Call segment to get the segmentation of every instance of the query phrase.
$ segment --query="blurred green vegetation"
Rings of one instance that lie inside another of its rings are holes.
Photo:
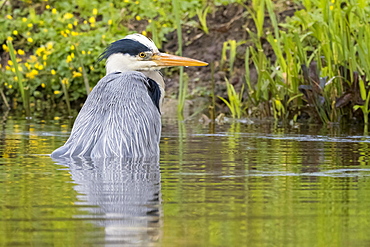
[[[240,27],[240,32],[246,32],[248,40],[236,40],[232,37],[224,43],[223,49],[219,51],[221,61],[208,61],[221,65],[217,68],[226,70],[225,84],[236,73],[245,79],[244,93],[233,89],[233,83],[227,86],[229,94],[224,100],[228,107],[238,107],[230,110],[234,116],[244,116],[273,117],[280,120],[298,120],[306,117],[315,122],[329,123],[357,119],[367,123],[369,91],[367,75],[370,73],[369,42],[370,25],[367,21],[370,13],[369,1],[365,0],[358,1],[352,0],[337,1],[313,0],[297,0],[292,2],[292,14],[283,15],[284,1],[258,0],[247,2],[239,0],[226,1],[222,0],[212,1],[201,0],[181,1],[163,0],[113,1],[109,3],[99,0],[92,1],[82,0],[75,1],[33,0],[4,1],[0,10],[0,25],[4,31],[0,33],[2,65],[0,72],[0,93],[4,102],[9,102],[11,106],[22,102],[34,109],[42,109],[62,103],[70,109],[69,103],[79,106],[94,85],[104,74],[104,66],[96,62],[99,55],[109,43],[120,38],[133,31],[140,32],[152,38],[158,47],[162,47],[162,42],[166,40],[166,35],[177,30],[177,37],[181,31],[181,25],[193,25],[206,35],[213,35],[207,17],[216,12],[218,7],[233,4],[243,6],[247,22],[244,27]],[[187,78],[180,77],[180,81],[184,80],[181,87],[180,104],[186,99]],[[16,58],[12,60],[9,53],[11,41],[13,45]],[[239,59],[243,60],[242,73],[237,68]],[[182,43],[180,38],[178,44],[180,55]]]
[[[23,86],[30,96],[30,104],[38,106],[37,101],[40,100],[45,103],[41,108],[60,103],[67,95],[70,102],[77,102],[84,99],[91,89],[104,74],[105,67],[101,64],[97,64],[97,58],[108,44],[128,34],[133,20],[140,28],[142,34],[151,36],[159,48],[165,39],[165,35],[175,29],[175,14],[172,10],[171,1],[166,0],[116,1],[111,2],[83,0],[73,1],[39,0],[24,0],[20,1],[2,1],[0,23],[1,28],[0,39],[1,46],[0,51],[3,59],[0,77],[1,93],[6,97],[8,102],[22,102],[22,91],[17,81],[24,80]],[[185,20],[197,15],[198,11],[206,2],[199,0],[179,1],[179,10],[182,14],[180,18]],[[18,78],[14,64],[9,56],[9,47],[7,43],[12,42],[16,55],[19,70],[24,78]],[[213,6],[229,2],[220,0],[212,2]]]

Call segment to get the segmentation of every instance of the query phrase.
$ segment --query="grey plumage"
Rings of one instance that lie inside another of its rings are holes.
[[[159,72],[160,68],[172,66],[205,66],[207,63],[189,58],[160,53],[155,45],[151,40],[140,34],[132,34],[109,45],[100,58],[106,60],[106,76],[100,80],[88,97],[75,122],[70,136],[66,143],[51,154],[52,158],[71,157],[147,157],[158,156],[161,127],[160,109],[164,95],[164,81]]]
[[[130,71],[129,72],[111,73],[102,78],[94,88],[87,99],[76,120],[69,138],[65,144],[52,153],[51,157],[71,157],[75,156],[106,157],[116,156],[119,157],[132,157],[155,156],[159,154],[159,146],[161,127],[160,113],[154,104],[148,93],[147,84],[148,79],[142,72]]]

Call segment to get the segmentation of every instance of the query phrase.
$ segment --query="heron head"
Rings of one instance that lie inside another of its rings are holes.
[[[140,34],[131,34],[120,40],[116,41],[109,45],[101,55],[99,60],[107,59],[106,64],[107,74],[112,72],[121,71],[119,72],[128,71],[158,70],[164,67],[175,66],[206,66],[208,63],[193,59],[159,52],[153,41]]]

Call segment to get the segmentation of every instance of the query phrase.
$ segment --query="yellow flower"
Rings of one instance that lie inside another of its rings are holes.
[[[80,34],[78,32],[72,31],[71,34],[73,36],[78,36]]]
[[[42,57],[43,60],[47,60],[47,55],[45,53]]]
[[[29,20],[27,18],[23,17],[22,20],[22,22],[27,22]]]
[[[139,3],[139,1],[134,1],[136,2],[134,3],[138,5]]]
[[[39,70],[43,70],[44,66],[41,64],[37,64],[36,63],[35,68]]]
[[[62,80],[62,84],[67,85],[68,85],[69,82],[67,78],[63,78]]]
[[[28,60],[29,62],[34,63],[38,60],[36,56],[35,55],[31,55]]]
[[[8,63],[11,67],[13,64],[14,63],[10,60],[8,60]]]
[[[23,67],[19,65],[18,66],[18,70],[21,72],[23,72]]]
[[[75,50],[75,46],[73,45],[71,45],[70,48],[70,50]]]
[[[11,70],[11,67],[7,65],[5,66],[6,70]]]
[[[70,29],[73,29],[73,25],[70,23],[66,26]]]
[[[66,19],[70,19],[74,17],[75,16],[71,13],[68,13],[64,14],[63,18]]]
[[[8,85],[8,88],[11,89],[12,87],[12,85]]]
[[[48,42],[46,45],[46,47],[49,51],[50,50],[53,48],[53,43],[52,42]]]
[[[69,63],[72,61],[72,58],[69,54],[66,59],[66,62]]]
[[[77,26],[78,24],[77,20],[76,22],[75,20],[73,23],[74,26]]]
[[[109,20],[108,21],[108,25],[112,25],[113,21],[111,19]]]
[[[18,31],[16,30],[15,29],[12,33],[14,34],[12,35],[18,35]]]
[[[86,53],[86,51],[82,50],[81,53],[83,55],[87,54]]]
[[[95,17],[90,17],[89,20],[90,23],[95,23],[96,21]]]
[[[72,59],[76,58],[75,57],[74,53],[73,52],[70,54]]]
[[[35,51],[37,52],[35,52],[37,56],[41,56],[44,51],[46,50],[44,46],[40,47]]]
[[[50,5],[46,5],[46,9],[50,9]]]
[[[147,36],[147,32],[144,30],[143,32],[142,30],[142,35]]]
[[[5,44],[4,45],[3,43],[2,48],[5,52],[8,52],[9,50],[8,46]]]
[[[106,37],[107,36],[103,34],[102,37],[102,39],[105,39]]]
[[[78,70],[80,72],[82,72],[82,67],[79,67]]]
[[[63,30],[60,32],[63,37],[68,37],[68,36],[64,30]]]
[[[57,74],[55,73],[57,72],[53,69],[49,72],[53,75]]]
[[[124,0],[125,3],[129,3],[129,0]]]
[[[97,15],[98,13],[98,11],[95,7],[92,12],[94,14],[92,15]]]
[[[44,88],[47,86],[43,83],[41,83],[41,87]]]
[[[47,33],[49,31],[47,30],[49,29],[45,28],[44,27],[43,32]]]
[[[73,78],[80,77],[82,76],[82,73],[74,71],[73,72]]]
[[[16,76],[14,76],[13,79],[14,81],[18,81],[18,77]]]
[[[10,20],[14,18],[10,15],[6,15],[6,18]]]
[[[30,43],[34,42],[32,41],[34,40],[30,37],[26,40]]]
[[[32,25],[34,24],[30,23],[26,25],[31,28],[34,26]]]
[[[87,55],[88,53],[90,56],[91,52],[92,51],[88,51]]]
[[[135,17],[137,21],[140,21],[141,19],[141,17],[139,16],[137,16]]]
[[[9,41],[13,41],[13,38],[10,36],[8,36],[7,39]]]
[[[18,49],[18,54],[21,55],[25,55],[25,53],[22,49]]]
[[[54,94],[60,94],[62,92],[58,90],[56,90],[55,89]]]
[[[57,12],[57,11],[54,7],[52,10],[52,14],[56,14]]]
[[[91,64],[89,67],[92,72],[94,69],[95,69]]]
[[[88,23],[85,19],[83,23],[86,24]]]
[[[32,70],[28,73],[26,73],[26,77],[30,79],[36,78],[35,77],[37,74],[38,76],[38,71],[36,70]]]
[[[44,21],[42,20],[40,20],[39,23],[40,25],[44,25]]]

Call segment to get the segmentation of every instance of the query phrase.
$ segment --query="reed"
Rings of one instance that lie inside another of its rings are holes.
[[[153,41],[160,50],[162,47],[162,43],[158,33],[158,30],[156,25],[156,21],[152,20],[150,23],[150,28],[152,35],[152,39]]]
[[[226,86],[227,90],[228,100],[220,96],[219,97],[227,106],[229,109],[233,118],[241,118],[244,109],[243,108],[243,100],[244,84],[241,89],[241,90],[238,94],[233,86],[225,77]]]
[[[29,88],[24,86],[23,84],[24,80],[23,75],[19,70],[19,66],[16,58],[16,54],[12,43],[9,39],[7,42],[7,45],[9,49],[9,54],[14,67],[16,76],[17,78],[18,88],[21,95],[23,106],[24,109],[27,117],[30,116],[30,105]]]
[[[221,52],[221,56],[220,67],[223,68],[224,68],[226,63],[228,63],[228,69],[229,75],[232,75],[234,71],[234,64],[236,59],[237,53],[237,47],[245,43],[247,41],[241,41],[237,42],[236,40],[228,40],[223,43],[223,47]]]
[[[72,113],[70,104],[70,100],[68,91],[68,87],[69,83],[67,79],[62,80],[60,77],[60,82],[62,87],[63,95],[64,93],[64,98],[66,103],[69,116],[72,116]]]
[[[365,126],[367,126],[369,122],[368,120],[368,116],[370,112],[369,108],[370,94],[370,93],[368,93],[365,87],[365,84],[363,80],[360,80],[359,84],[360,90],[361,99],[365,102],[364,103],[363,105],[355,105],[354,108],[355,110],[359,109],[363,112],[364,118],[364,122]]]
[[[200,9],[200,8],[196,10],[197,15],[199,20],[200,26],[200,27],[204,32],[205,34],[209,34],[209,32],[207,24],[207,20],[206,18],[209,10],[209,6],[208,6],[203,9]]]
[[[75,45],[75,54],[80,68],[81,66],[82,70],[82,75],[86,92],[86,95],[89,95],[91,90],[90,89],[90,85],[89,80],[84,63],[83,64],[82,58],[77,45]],[[70,111],[70,106],[68,105],[67,105],[69,113]],[[64,88],[61,89],[64,90]]]
[[[177,34],[178,50],[177,52],[181,57],[182,53],[182,36],[181,17],[180,0],[172,0],[173,9],[173,13],[175,17],[175,24],[177,28]],[[179,77],[179,87],[178,104],[178,108],[177,108],[179,116],[183,116],[183,111],[184,109],[187,92],[187,80],[184,80],[184,74],[183,67],[180,67],[179,72],[180,70]]]

